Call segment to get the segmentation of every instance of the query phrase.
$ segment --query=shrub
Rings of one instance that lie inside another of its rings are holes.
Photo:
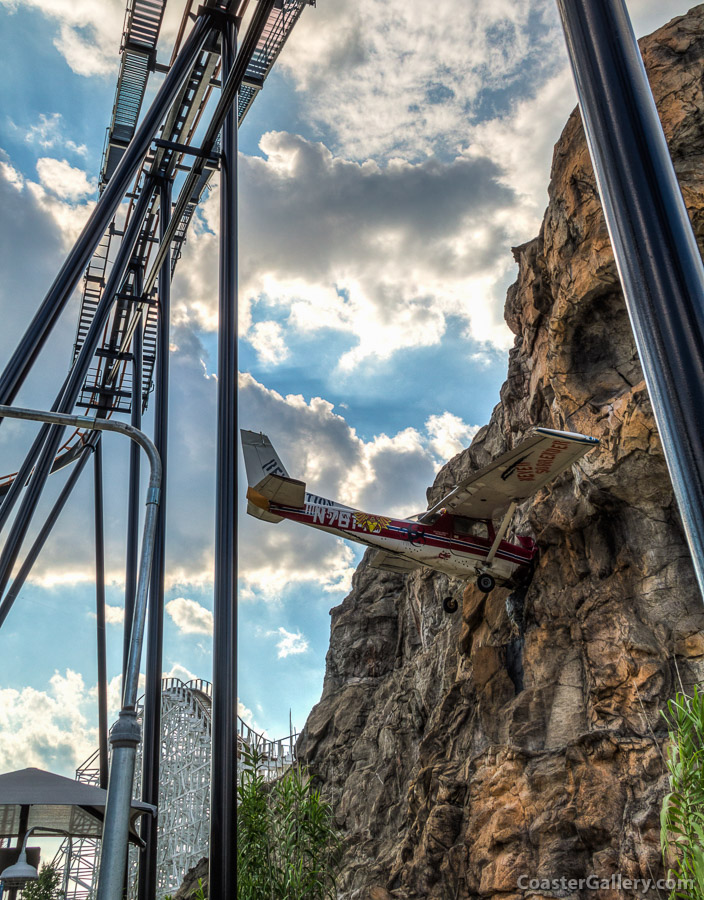
[[[704,694],[695,688],[691,697],[682,692],[667,704],[668,709],[663,714],[670,728],[667,762],[671,792],[664,798],[661,814],[661,844],[664,862],[670,879],[688,882],[686,889],[682,883],[670,893],[670,898],[681,897],[690,900],[704,900]]]
[[[241,773],[238,788],[238,812],[237,887],[238,900],[323,900],[336,897],[335,877],[340,855],[340,841],[332,823],[332,809],[314,788],[308,774],[301,767],[293,767],[273,784],[267,783],[262,773],[263,760],[256,750],[244,750],[246,769]]]

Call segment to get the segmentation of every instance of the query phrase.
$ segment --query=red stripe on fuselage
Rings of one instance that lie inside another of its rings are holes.
[[[334,531],[345,537],[374,546],[374,537],[402,541],[410,547],[428,546],[448,550],[459,555],[472,555],[479,558],[486,557],[492,544],[490,540],[474,536],[460,539],[441,532],[435,533],[431,527],[406,520],[399,520],[378,516],[369,516],[359,511],[330,506],[316,506],[317,514],[270,503],[270,512],[298,523]],[[502,540],[495,556],[510,563],[525,564],[531,561],[533,554],[523,547]],[[368,522],[377,523],[378,530],[372,530],[367,526],[358,524],[353,516],[356,512]],[[340,517],[350,525],[339,525]]]

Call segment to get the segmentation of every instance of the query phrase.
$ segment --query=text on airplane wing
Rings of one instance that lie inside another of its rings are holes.
[[[512,450],[500,456],[459,484],[441,500],[420,517],[419,521],[427,521],[445,507],[448,513],[474,518],[489,519],[500,513],[514,500],[519,502],[533,495],[598,443],[597,439],[580,434],[537,428],[531,435]]]

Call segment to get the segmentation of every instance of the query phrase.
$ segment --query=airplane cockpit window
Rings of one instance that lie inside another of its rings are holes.
[[[470,535],[485,538],[489,537],[486,523],[483,521],[458,516],[454,516],[454,530],[456,534]]]

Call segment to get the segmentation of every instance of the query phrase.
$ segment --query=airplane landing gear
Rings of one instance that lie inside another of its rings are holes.
[[[457,611],[458,607],[458,602],[456,598],[451,596],[448,596],[443,599],[442,603],[443,609],[445,613],[451,614]]]
[[[480,591],[486,594],[490,593],[495,586],[495,579],[489,573],[482,573],[477,576],[476,584]]]

